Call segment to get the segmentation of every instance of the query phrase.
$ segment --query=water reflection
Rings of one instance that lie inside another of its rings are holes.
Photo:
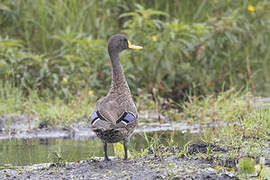
[[[55,157],[55,153],[61,155],[65,160],[70,161],[74,161],[86,159],[93,156],[103,156],[103,145],[99,139],[82,140],[64,139],[8,139],[6,140],[0,140],[0,165],[8,164],[15,165],[27,165],[43,163],[52,162]],[[138,133],[133,136],[129,145],[129,149],[134,149],[138,152],[147,147],[147,142],[145,136],[151,141],[154,137],[158,137],[158,141],[163,144],[168,145],[173,139],[173,143],[182,146],[190,141],[195,142],[200,142],[200,135],[198,134],[184,133],[184,134],[178,131],[161,131],[163,132],[145,133]],[[114,153],[112,144],[109,144],[108,152],[111,157]]]

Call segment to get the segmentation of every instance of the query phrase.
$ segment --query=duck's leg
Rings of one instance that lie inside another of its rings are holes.
[[[124,152],[125,150],[124,160],[127,160],[128,156],[128,153],[127,155],[128,152],[127,153],[128,146],[128,141],[124,140]]]
[[[109,157],[108,159],[107,150],[107,143],[105,142],[103,142],[104,152],[104,160],[106,161],[110,161]]]

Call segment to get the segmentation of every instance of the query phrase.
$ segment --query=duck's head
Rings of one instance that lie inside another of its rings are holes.
[[[124,50],[127,49],[140,49],[144,48],[140,46],[132,45],[128,39],[123,35],[119,34],[115,35],[114,35],[109,39],[108,44],[108,49],[109,53],[114,53],[112,52],[119,53]]]

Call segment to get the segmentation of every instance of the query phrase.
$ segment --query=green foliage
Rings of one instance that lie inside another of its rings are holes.
[[[52,91],[55,95],[69,99],[71,95],[79,93],[82,89],[93,90],[99,96],[105,94],[109,88],[111,72],[106,47],[107,39],[113,34],[124,32],[134,44],[143,45],[145,50],[138,52],[125,52],[121,57],[127,61],[122,61],[131,88],[134,93],[139,93],[137,88],[153,93],[153,89],[157,89],[159,96],[169,97],[178,101],[184,96],[191,93],[197,95],[212,93],[236,87],[251,88],[252,92],[262,93],[269,89],[270,75],[268,70],[270,53],[269,31],[270,27],[269,20],[270,15],[268,11],[270,4],[267,0],[257,1],[251,0],[203,1],[146,1],[142,0],[134,2],[129,0],[83,1],[65,1],[61,0],[49,1],[38,0],[12,1],[5,0],[0,3],[0,76],[4,83],[8,81],[15,85],[22,87],[27,95],[33,90],[38,90],[38,95],[44,95],[44,91]],[[254,9],[249,10],[250,4]]]
[[[189,151],[189,147],[191,143],[191,141],[187,142],[183,147],[182,150],[177,153],[177,157],[186,156],[187,158]]]
[[[153,134],[155,135],[152,137],[147,136],[146,132],[145,134],[144,132],[144,138],[147,145],[147,146],[143,151],[142,153],[141,151],[141,156],[143,156],[147,154],[148,153],[152,153],[156,155],[157,155],[158,151],[159,147],[160,149],[161,144],[159,138],[157,134]]]
[[[245,174],[247,178],[247,175],[255,173],[255,168],[256,160],[248,158],[247,156],[246,158],[240,159],[239,162],[238,166],[239,170],[240,175],[241,174]]]
[[[256,87],[266,89],[269,83],[265,83],[267,71],[263,69],[264,65],[269,65],[269,59],[267,43],[262,36],[269,37],[267,18],[269,18],[269,14],[265,12],[270,3],[262,2],[257,4],[256,14],[244,9],[246,5],[233,9],[229,8],[223,15],[217,16],[209,17],[207,21],[198,23],[183,23],[173,17],[171,21],[164,22],[157,21],[156,17],[151,14],[158,15],[160,20],[164,14],[149,10],[139,10],[134,13],[123,14],[132,16],[132,21],[127,21],[127,34],[131,37],[135,37],[146,46],[143,53],[139,55],[133,53],[133,66],[135,66],[133,74],[136,74],[137,80],[136,84],[140,84],[139,87],[153,87],[159,89],[162,95],[180,97],[185,92],[189,93],[190,89],[195,94],[203,94],[211,92],[217,92],[233,86],[242,87],[251,87],[254,92]]]
[[[269,158],[269,154],[265,150],[269,145],[270,112],[268,107],[265,107],[265,104],[261,104],[259,100],[253,97],[249,94],[244,94],[231,89],[230,91],[224,92],[216,96],[207,96],[203,98],[190,98],[190,102],[186,102],[183,108],[182,119],[186,120],[190,123],[194,123],[203,125],[212,124],[218,125],[216,126],[218,127],[209,129],[204,127],[204,132],[202,135],[203,141],[208,142],[206,143],[226,146],[231,148],[228,156],[233,159],[236,158],[251,157],[255,159],[261,157]],[[248,158],[248,160],[243,159],[239,163],[240,172],[243,174],[249,174],[254,172],[254,163]],[[209,145],[207,152],[208,157],[215,156],[221,156],[212,151]]]
[[[53,152],[50,154],[49,155],[51,160],[55,163],[57,164],[55,165],[61,165],[59,164],[66,163],[67,162],[64,157],[63,155],[64,154],[60,152],[60,153],[56,151],[54,152]]]
[[[238,98],[240,92],[236,92],[233,88],[229,91],[223,92],[218,95],[217,97],[213,96],[208,96],[204,98],[200,98],[195,96],[189,98],[189,101],[185,102],[183,106],[183,114],[189,123],[197,122],[200,123],[208,123],[214,121],[218,121],[233,122],[239,119],[244,114],[249,110],[249,104],[244,100],[240,100],[242,99]]]
[[[38,117],[42,121],[46,122],[50,125],[68,125],[73,122],[82,117],[88,117],[92,107],[93,107],[97,99],[95,94],[90,95],[85,91],[81,91],[81,93],[73,96],[67,101],[58,97],[54,97],[55,95],[49,91],[43,92],[44,97],[39,96],[37,91],[30,91],[28,97],[25,97],[22,88],[17,88],[10,84],[7,83],[3,84],[0,80],[0,114],[7,114],[11,113],[20,114],[24,113],[28,116]]]
[[[19,111],[22,106],[25,99],[23,95],[23,94],[22,90],[14,88],[12,85],[8,84],[3,84],[1,80],[0,82],[0,114],[3,114],[14,113],[14,111]]]
[[[216,96],[209,96],[202,98],[195,97],[189,98],[189,102],[185,102],[183,106],[183,111],[182,116],[190,123],[196,123],[205,124],[213,122],[226,122],[230,127],[223,127],[223,133],[227,134],[231,138],[231,142],[235,142],[234,137],[239,136],[242,138],[248,138],[252,137],[257,138],[267,139],[269,135],[268,130],[270,126],[270,112],[268,108],[264,108],[262,104],[257,100],[249,94],[243,94],[232,89],[229,91],[223,92]],[[211,134],[204,133],[204,138],[206,142],[209,142]],[[222,132],[219,136],[223,136]],[[231,127],[232,123],[234,127]]]
[[[73,93],[78,92],[78,89],[88,89],[89,87],[103,88],[109,83],[104,76],[108,77],[110,73],[109,69],[106,70],[103,64],[105,59],[104,60],[105,51],[104,53],[105,42],[101,40],[91,40],[91,38],[81,40],[76,37],[71,41],[76,41],[75,45],[71,43],[63,42],[69,46],[77,46],[75,47],[64,47],[64,52],[62,52],[50,55],[38,55],[30,53],[17,48],[23,46],[21,42],[7,39],[0,39],[0,59],[1,57],[0,66],[0,74],[3,80],[7,81],[11,80],[15,85],[23,87],[28,93],[33,89],[39,89],[39,94],[43,94],[44,90],[48,89],[58,95],[65,95],[65,97],[69,97]],[[101,59],[101,60],[94,64],[95,59]],[[95,73],[100,70],[100,74]]]

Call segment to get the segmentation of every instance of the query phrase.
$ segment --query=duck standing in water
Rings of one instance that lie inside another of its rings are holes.
[[[109,93],[104,97],[98,100],[89,119],[91,123],[91,127],[98,137],[102,140],[104,148],[104,156],[106,161],[110,160],[107,154],[107,143],[115,143],[120,141],[124,141],[124,152],[125,150],[124,161],[128,158],[127,152],[128,144],[130,138],[137,124],[138,115],[136,107],[133,101],[131,93],[123,71],[119,58],[119,53],[126,49],[142,49],[142,47],[133,45],[129,42],[125,36],[120,34],[112,36],[109,40],[108,45],[108,52],[111,60],[112,68],[112,76],[111,87]]]

